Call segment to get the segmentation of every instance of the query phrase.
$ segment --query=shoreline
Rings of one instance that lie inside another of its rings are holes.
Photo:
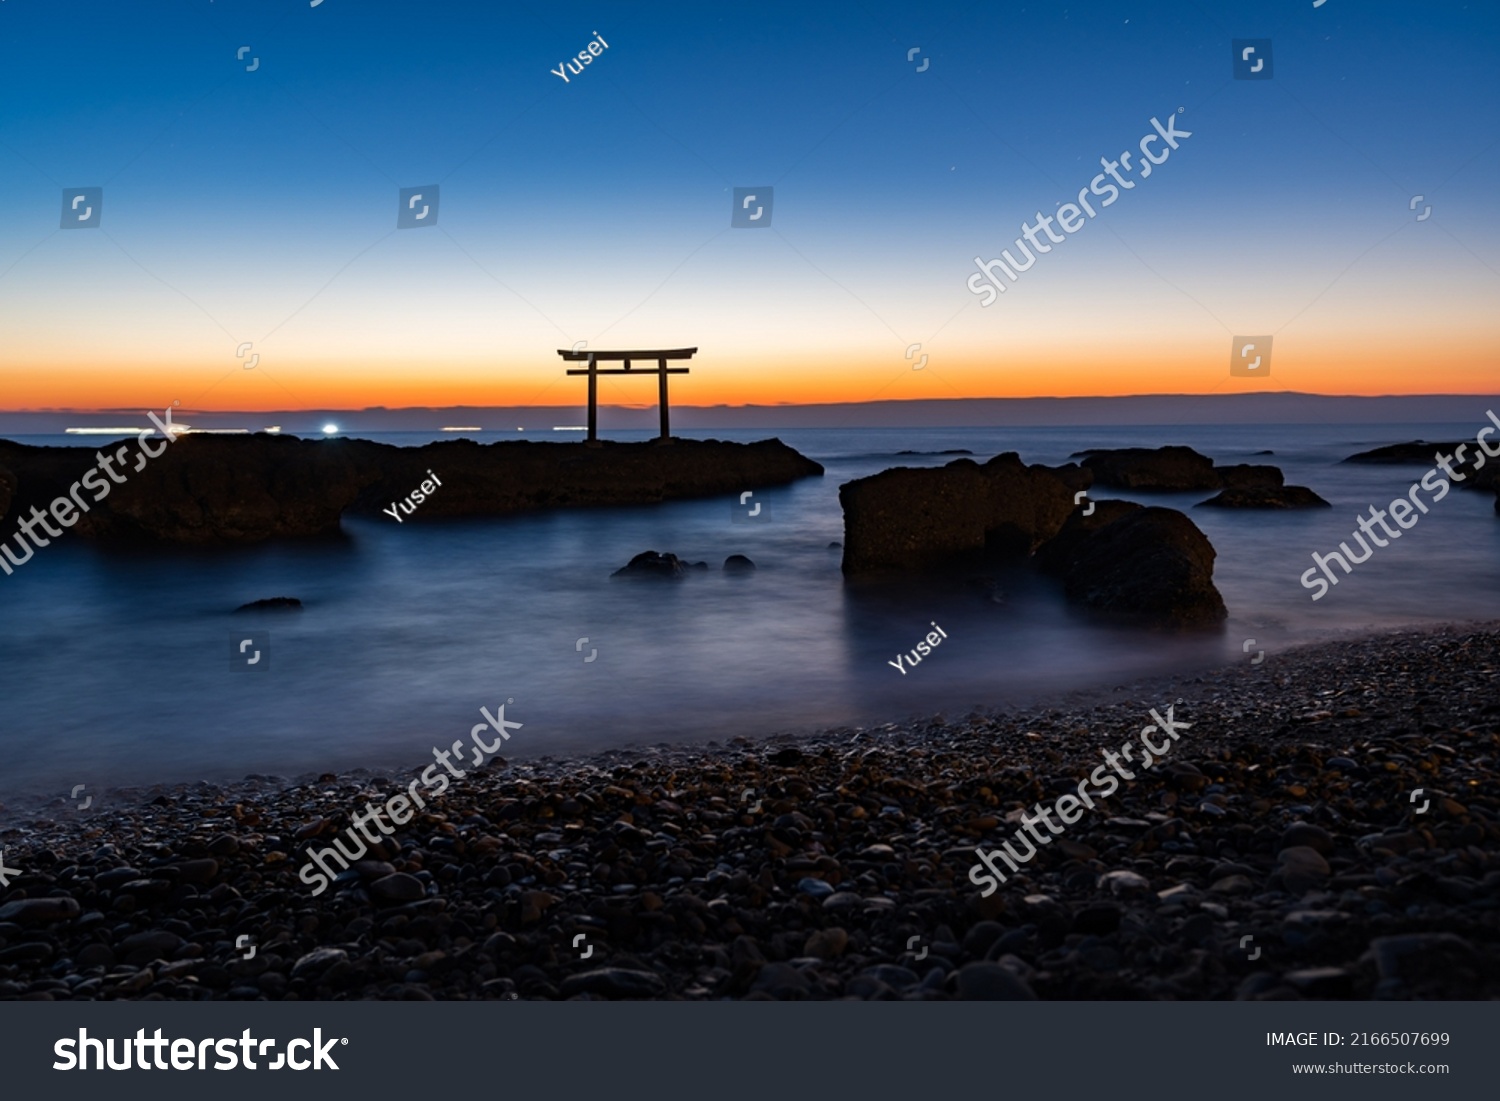
[[[315,897],[297,875],[310,844],[328,847],[362,805],[383,803],[415,777],[414,771],[116,790],[137,800],[70,820],[5,816],[0,835],[15,886],[1,895],[0,997],[627,997],[964,998],[1489,997],[1500,992],[1500,621],[1406,630],[1304,647],[1204,673],[1067,693],[1042,706],[899,724],[536,759],[467,774]],[[967,878],[976,847],[996,849],[1031,803],[1052,801],[1168,704],[1190,727],[1168,756],[1068,827],[988,898]],[[579,935],[600,948],[585,963],[568,945]],[[262,946],[252,961],[232,951],[240,934]],[[1235,946],[1246,935],[1266,950],[1258,964]],[[1417,812],[1415,787],[1432,806]]]
[[[564,776],[576,770],[616,763],[621,759],[645,759],[728,751],[732,746],[787,745],[798,746],[884,731],[940,728],[961,711],[991,721],[1071,708],[1086,708],[1122,703],[1114,697],[1125,691],[1144,699],[1173,699],[1212,678],[1218,683],[1230,683],[1240,678],[1251,678],[1311,655],[1317,660],[1327,651],[1376,644],[1384,640],[1460,632],[1500,631],[1500,618],[1412,626],[1302,643],[1268,655],[1260,667],[1250,666],[1248,660],[1225,665],[1210,664],[1185,675],[1154,674],[1131,679],[1129,683],[1063,689],[1048,693],[1045,702],[964,705],[859,725],[853,723],[779,730],[721,738],[677,738],[653,742],[633,741],[607,748],[533,754],[518,743],[508,748],[521,750],[521,755],[500,752],[506,768],[530,770],[545,775]],[[93,792],[121,810],[168,793],[191,789],[230,790],[249,780],[264,786],[256,790],[277,792],[321,782],[324,778],[392,781],[413,776],[432,761],[430,757],[413,757],[409,766],[359,767],[331,770],[305,770],[289,777],[275,773],[248,773],[239,780],[198,776],[157,784],[126,784]],[[34,790],[13,793],[9,800],[0,799],[0,831],[27,818],[72,817],[68,799]],[[414,744],[434,735],[413,735]]]

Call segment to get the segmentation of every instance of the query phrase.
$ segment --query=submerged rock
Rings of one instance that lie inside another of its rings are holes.
[[[241,605],[236,611],[276,610],[280,609],[299,610],[303,607],[301,600],[297,598],[281,596],[279,597],[265,598]]]
[[[1214,498],[1201,502],[1195,507],[1207,507],[1253,509],[1295,509],[1332,507],[1329,503],[1307,487],[1297,486],[1282,486],[1274,488],[1233,488],[1224,490]]]
[[[1495,491],[1500,497],[1500,464],[1483,453],[1474,439],[1455,442],[1430,442],[1421,440],[1384,446],[1349,456],[1341,462],[1349,464],[1407,465],[1436,468],[1439,455],[1449,458],[1449,464],[1460,478],[1452,482],[1457,488]],[[1464,449],[1460,460],[1459,448]],[[1500,499],[1496,508],[1500,511]]]
[[[1383,446],[1349,456],[1340,461],[1347,464],[1405,464],[1431,466],[1435,465],[1435,456],[1440,453],[1451,457],[1462,443],[1472,451],[1474,446],[1473,440],[1456,443],[1430,442],[1417,440],[1408,442]]]
[[[727,557],[722,567],[724,572],[733,573],[743,573],[754,572],[757,568],[754,562],[744,555],[735,554]]]
[[[652,579],[680,579],[690,567],[674,554],[664,554],[649,550],[637,555],[625,566],[615,571],[611,576],[618,577]]]

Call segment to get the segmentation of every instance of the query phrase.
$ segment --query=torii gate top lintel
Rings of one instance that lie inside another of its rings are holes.
[[[658,374],[659,381],[660,441],[670,440],[668,389],[668,374],[690,373],[687,367],[667,367],[668,360],[689,360],[699,350],[694,347],[677,349],[592,351],[584,350],[558,349],[558,354],[567,362],[587,362],[587,368],[566,370],[568,375],[588,375],[588,443],[597,444],[597,375],[602,374]],[[656,367],[632,370],[631,361],[647,361],[656,360]],[[601,368],[598,364],[602,362],[621,362],[624,366],[616,368]]]
[[[628,350],[598,351],[559,349],[558,354],[566,361],[586,361],[592,359],[599,361],[681,359],[690,359],[699,350],[695,347],[663,350]]]

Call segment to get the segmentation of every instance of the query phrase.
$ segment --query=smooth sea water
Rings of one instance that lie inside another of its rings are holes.
[[[1315,604],[1298,580],[1314,551],[1334,550],[1372,503],[1384,507],[1422,475],[1424,467],[1338,465],[1350,453],[1408,439],[1469,440],[1484,423],[1482,409],[1473,424],[982,429],[836,429],[699,433],[725,439],[779,438],[827,467],[826,476],[756,493],[763,519],[733,523],[737,495],[660,505],[416,523],[346,518],[343,539],[284,542],[234,550],[103,553],[80,538],[58,540],[0,584],[0,799],[131,785],[358,768],[416,768],[508,699],[507,718],[524,723],[503,752],[517,758],[665,741],[726,739],[1047,700],[1061,691],[1121,685],[1155,674],[1186,674],[1262,651],[1390,628],[1500,617],[1500,526],[1491,495],[1456,490]],[[1061,463],[1083,447],[1191,445],[1222,464],[1269,461],[1334,504],[1330,511],[1244,512],[1189,507],[1213,494],[1100,494],[1185,508],[1218,550],[1215,578],[1231,613],[1224,633],[1183,637],[1094,625],[1065,605],[1056,585],[1019,574],[999,575],[1002,604],[961,581],[848,587],[840,574],[840,483],[898,465],[941,465],[955,456],[896,454],[969,448],[977,461],[1014,449],[1028,462]],[[674,585],[612,581],[611,572],[648,548],[711,564]],[[935,621],[948,638],[904,676],[888,663],[924,639]],[[303,600],[302,612],[234,614],[241,603],[282,594]],[[237,640],[270,632],[269,652],[257,667],[230,660]],[[760,567],[749,577],[722,573],[725,556],[745,553]],[[395,432],[371,438],[409,446],[451,436]],[[22,443],[79,444],[75,438],[19,437]]]

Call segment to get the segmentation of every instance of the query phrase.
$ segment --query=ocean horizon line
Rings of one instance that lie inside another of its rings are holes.
[[[1383,395],[1323,395],[1279,391],[1259,394],[1167,394],[1073,397],[895,399],[869,402],[714,405],[674,404],[672,411],[677,431],[888,428],[996,428],[1209,425],[1300,425],[1458,423],[1473,419],[1475,407],[1500,403],[1500,395],[1466,394]],[[211,429],[235,421],[273,421],[292,426],[305,417],[304,431],[318,431],[325,419],[341,420],[341,434],[410,431],[440,432],[455,424],[470,425],[501,438],[577,422],[581,406],[568,404],[523,406],[473,405],[251,410],[182,410]],[[0,435],[54,435],[94,418],[117,417],[141,411],[114,407],[89,410],[73,408],[0,410]],[[647,430],[657,426],[656,405],[600,405],[601,427],[613,431]]]

